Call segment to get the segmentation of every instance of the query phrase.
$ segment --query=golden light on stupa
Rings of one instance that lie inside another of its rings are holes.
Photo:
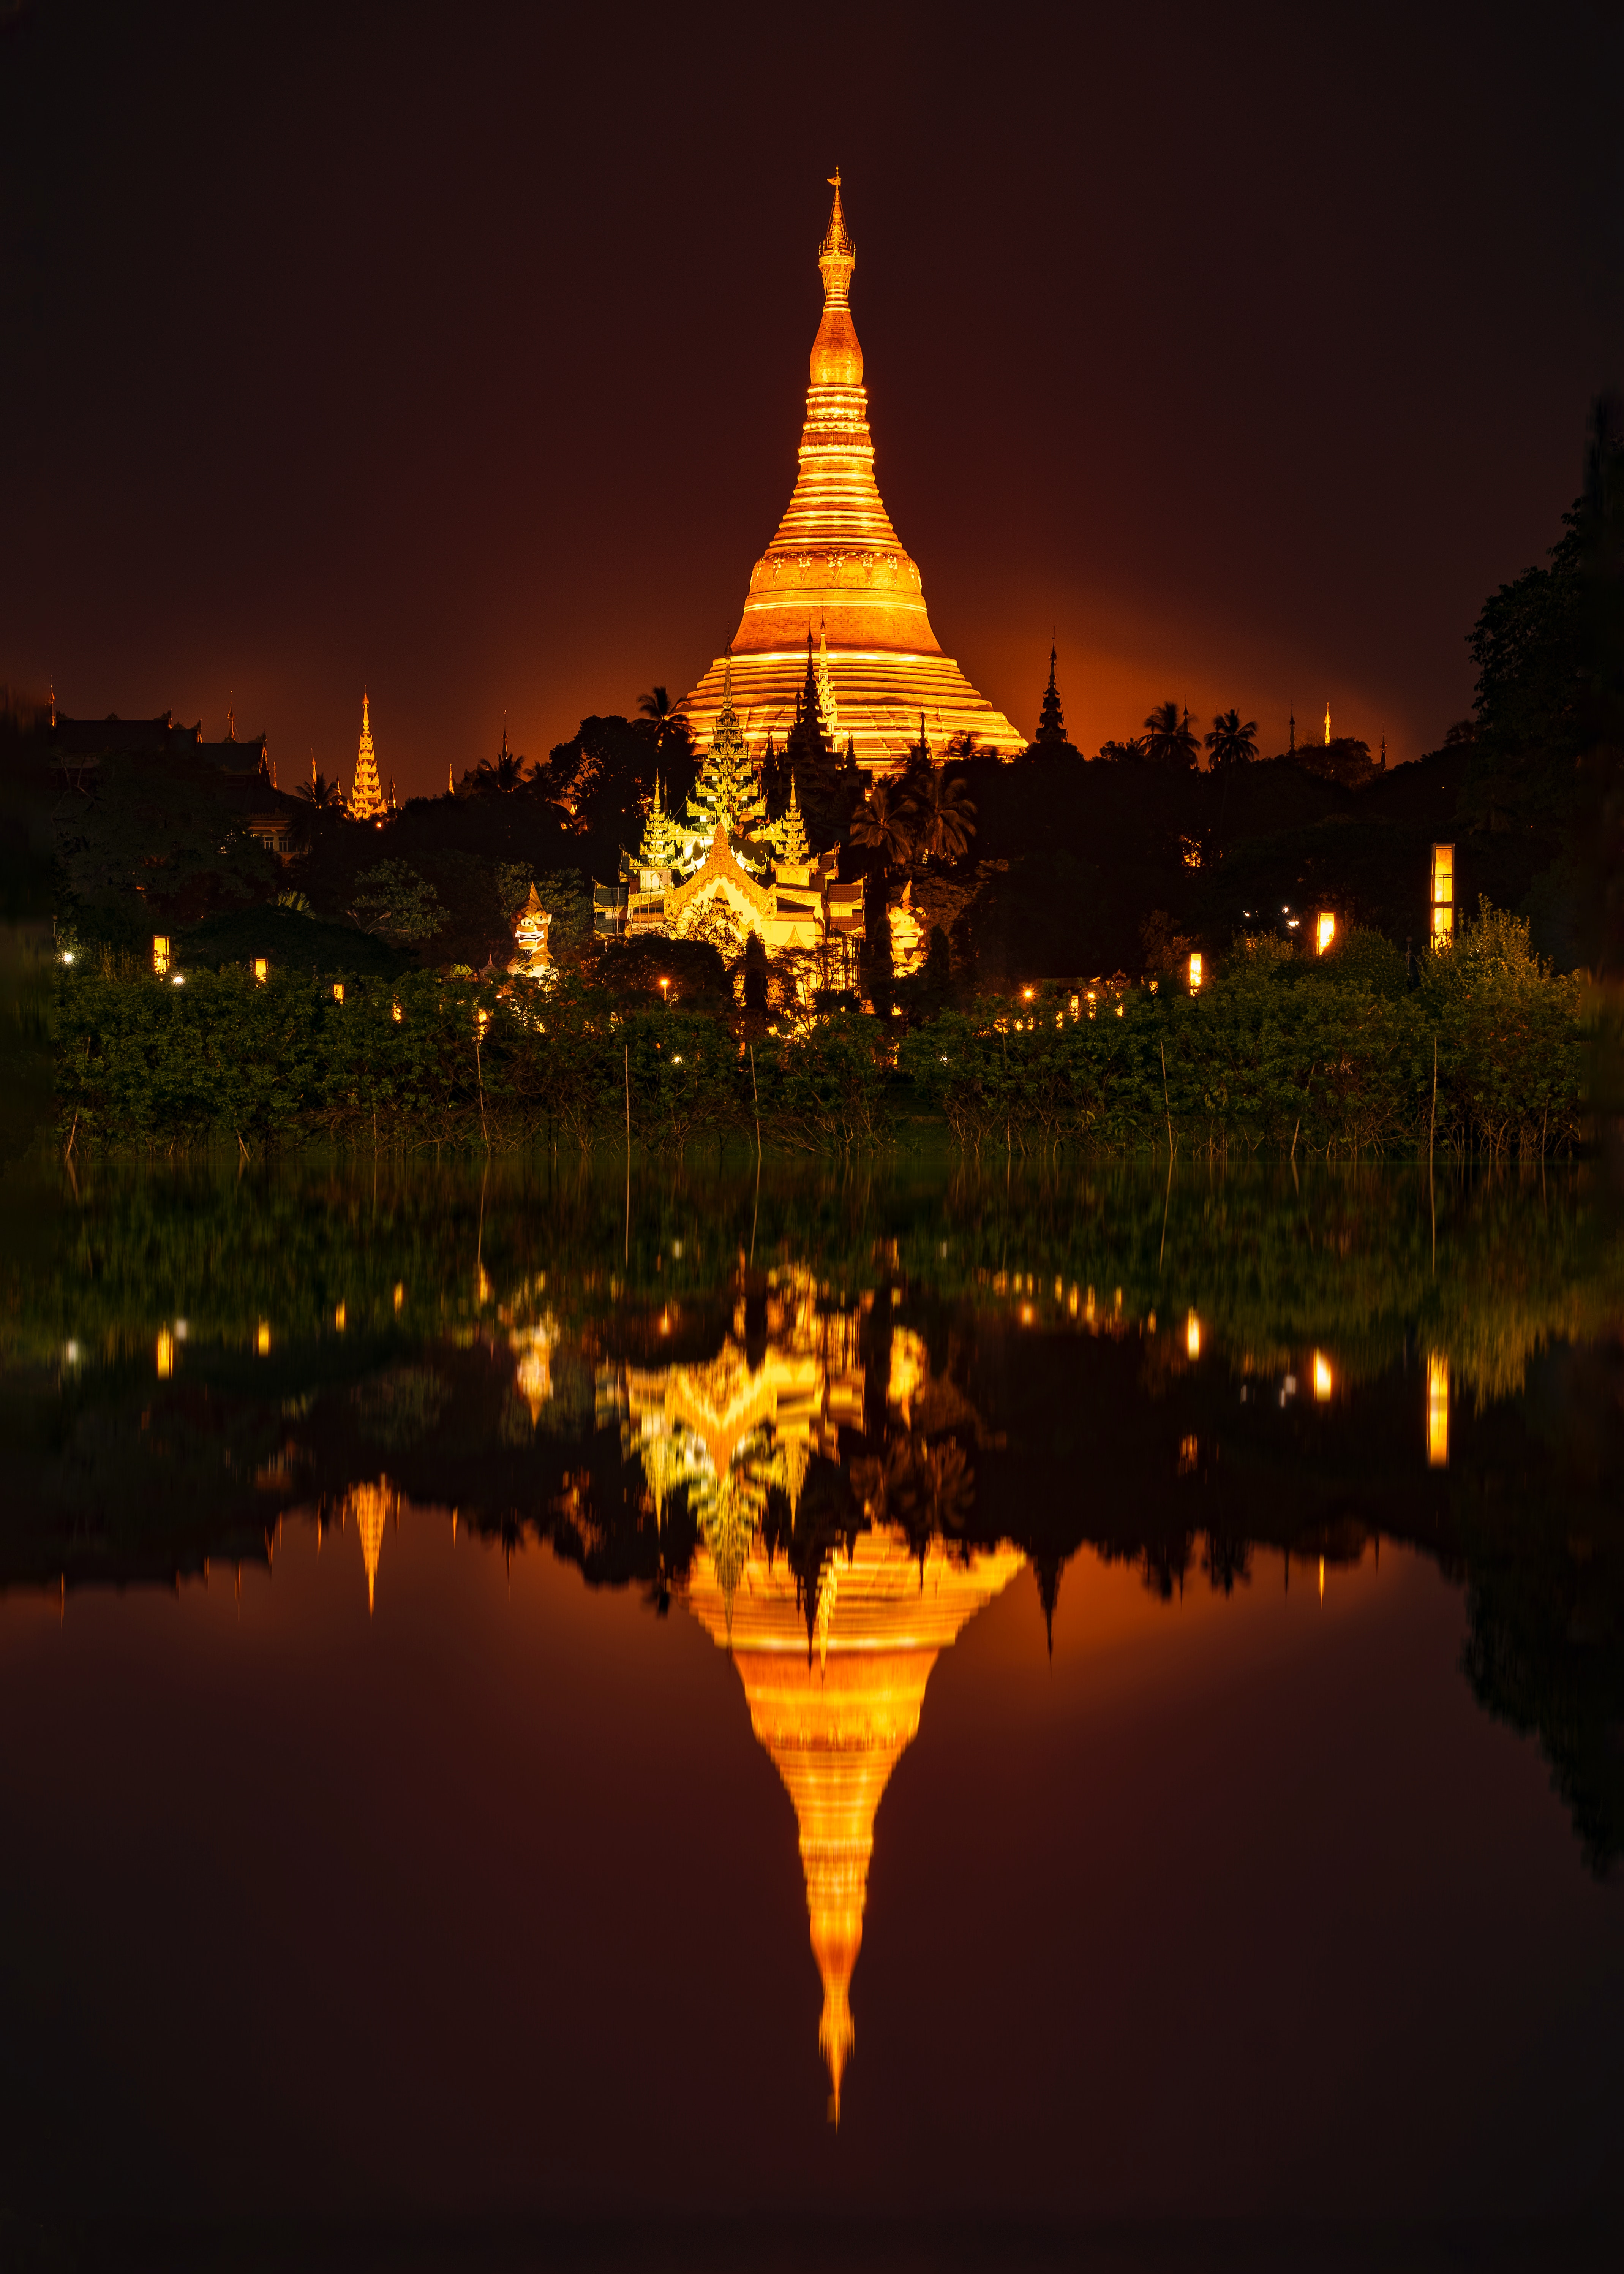
[[[922,1562],[899,1530],[860,1534],[849,1558],[838,1554],[821,1576],[810,1649],[804,1604],[785,1558],[771,1566],[758,1541],[726,1595],[709,1553],[697,1554],[687,1591],[688,1604],[717,1643],[729,1648],[743,1684],[754,1733],[774,1762],[795,1810],[813,1946],[824,1992],[818,2040],[831,2077],[830,2116],[838,2123],[843,2075],[855,2040],[850,1987],[861,1942],[868,1874],[878,1805],[897,1762],[918,1732],[926,1686],[938,1656],[1021,1570],[1023,1555],[1008,1547],[958,1559],[935,1541]]]
[[[1426,1430],[1429,1466],[1447,1467],[1449,1459],[1449,1368],[1447,1356],[1436,1353],[1430,1356],[1427,1362]]]
[[[899,544],[876,484],[862,357],[849,305],[856,249],[846,226],[837,169],[831,221],[816,255],[825,298],[813,348],[797,480],[777,532],[751,572],[743,612],[730,646],[733,704],[747,719],[753,756],[771,735],[783,742],[807,679],[809,640],[817,643],[820,685],[826,675],[829,712],[823,724],[839,751],[851,742],[860,764],[872,771],[900,764],[923,735],[938,757],[948,741],[972,733],[981,747],[1005,757],[1024,750],[1026,738],[972,685],[955,660],[943,653],[929,621],[919,568]],[[729,654],[723,653],[681,704],[698,749],[710,747],[720,715]]]

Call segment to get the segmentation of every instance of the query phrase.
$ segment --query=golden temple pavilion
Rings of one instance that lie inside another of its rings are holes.
[[[837,169],[831,219],[817,253],[825,303],[810,357],[810,379],[795,487],[775,537],[752,570],[741,621],[731,643],[733,690],[753,752],[771,734],[781,742],[791,727],[806,673],[808,636],[826,644],[827,666],[820,667],[820,726],[835,749],[852,743],[860,764],[872,772],[902,764],[923,732],[937,752],[950,740],[972,732],[983,748],[1010,757],[1025,749],[1026,738],[971,684],[954,659],[944,654],[929,624],[919,568],[898,540],[876,486],[861,352],[851,315],[849,291],[856,250],[846,227]],[[698,748],[710,744],[723,705],[726,657],[720,654],[681,705]]]

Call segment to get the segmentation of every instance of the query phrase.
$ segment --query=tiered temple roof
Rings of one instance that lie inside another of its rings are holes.
[[[380,781],[371,730],[369,697],[364,689],[363,719],[349,809],[353,819],[380,819],[387,809]]]
[[[818,253],[825,304],[810,358],[810,380],[796,486],[777,533],[753,570],[741,621],[730,648],[734,698],[748,714],[752,743],[786,733],[794,716],[808,634],[823,641],[829,701],[841,739],[852,738],[859,763],[872,772],[902,764],[917,738],[916,723],[922,711],[935,748],[968,730],[987,748],[1010,757],[1026,748],[1026,738],[968,682],[956,661],[943,653],[929,621],[919,569],[900,545],[876,486],[861,351],[851,317],[849,291],[856,252],[845,223],[837,172],[831,219]],[[699,744],[710,736],[723,701],[727,659],[719,656],[680,706]]]

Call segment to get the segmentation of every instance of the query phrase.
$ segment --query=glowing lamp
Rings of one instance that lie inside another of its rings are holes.
[[[344,983],[340,981],[333,983],[332,990],[333,999],[338,1004],[342,1005],[345,998]]]
[[[1188,1314],[1186,1328],[1186,1350],[1188,1358],[1193,1361],[1199,1359],[1201,1346],[1201,1329],[1198,1315],[1192,1308]]]
[[[668,1005],[671,982],[669,977],[660,977],[658,983],[662,992],[663,1000]]]
[[[1028,1002],[1033,999],[1034,990],[1030,986],[1026,986],[1022,989],[1022,999]]]
[[[1190,992],[1193,995],[1199,991],[1203,977],[1203,967],[1202,957],[1199,952],[1194,952],[1189,957],[1188,981]]]
[[[335,1329],[341,1333],[345,1332],[347,1322],[347,1311],[345,1302],[340,1301],[335,1307]]]
[[[1329,1402],[1333,1391],[1333,1373],[1329,1361],[1317,1350],[1313,1355],[1312,1368],[1313,1394],[1317,1402]]]
[[[1334,913],[1327,909],[1318,913],[1316,926],[1316,945],[1318,953],[1323,955],[1332,945],[1335,936],[1336,923]]]
[[[268,983],[268,962],[267,958],[259,957],[253,960],[252,967],[253,977],[256,984],[263,985]]]
[[[162,978],[168,975],[170,964],[170,938],[165,935],[154,935],[153,940],[153,965],[154,975]]]
[[[395,1023],[401,1023],[402,1020],[402,1013],[401,1005],[397,1000],[392,1003],[392,1019]]]
[[[1452,937],[1454,900],[1454,844],[1435,843],[1432,848],[1431,877],[1432,934],[1435,939],[1447,940]]]
[[[1429,1357],[1427,1368],[1426,1424],[1428,1465],[1443,1468],[1448,1466],[1449,1404],[1449,1368],[1447,1355],[1434,1354]]]
[[[155,1360],[156,1377],[160,1380],[168,1380],[172,1376],[174,1368],[175,1345],[173,1336],[167,1326],[160,1329],[156,1340]]]
[[[260,1321],[257,1328],[255,1346],[257,1354],[262,1356],[269,1354],[271,1345],[271,1330],[268,1321]]]

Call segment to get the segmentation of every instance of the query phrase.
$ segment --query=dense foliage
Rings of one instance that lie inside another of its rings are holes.
[[[1175,983],[1101,998],[1087,1017],[1052,993],[941,1008],[892,1043],[890,1024],[840,1010],[778,1034],[711,999],[695,951],[692,1000],[654,1007],[637,958],[614,989],[567,974],[550,986],[495,975],[476,982],[418,972],[333,983],[277,971],[261,986],[240,970],[190,973],[183,986],[64,970],[56,1003],[60,1132],[79,1144],[259,1147],[316,1138],[369,1144],[552,1142],[583,1148],[608,1135],[682,1148],[736,1135],[802,1148],[871,1147],[919,1117],[942,1118],[966,1148],[1249,1150],[1358,1154],[1410,1148],[1541,1156],[1571,1149],[1581,1136],[1584,1041],[1578,983],[1551,977],[1529,953],[1525,927],[1488,910],[1447,949],[1427,954],[1412,985],[1404,959],[1375,935],[1352,933],[1325,959],[1308,959],[1267,937],[1242,946],[1196,997]]]

